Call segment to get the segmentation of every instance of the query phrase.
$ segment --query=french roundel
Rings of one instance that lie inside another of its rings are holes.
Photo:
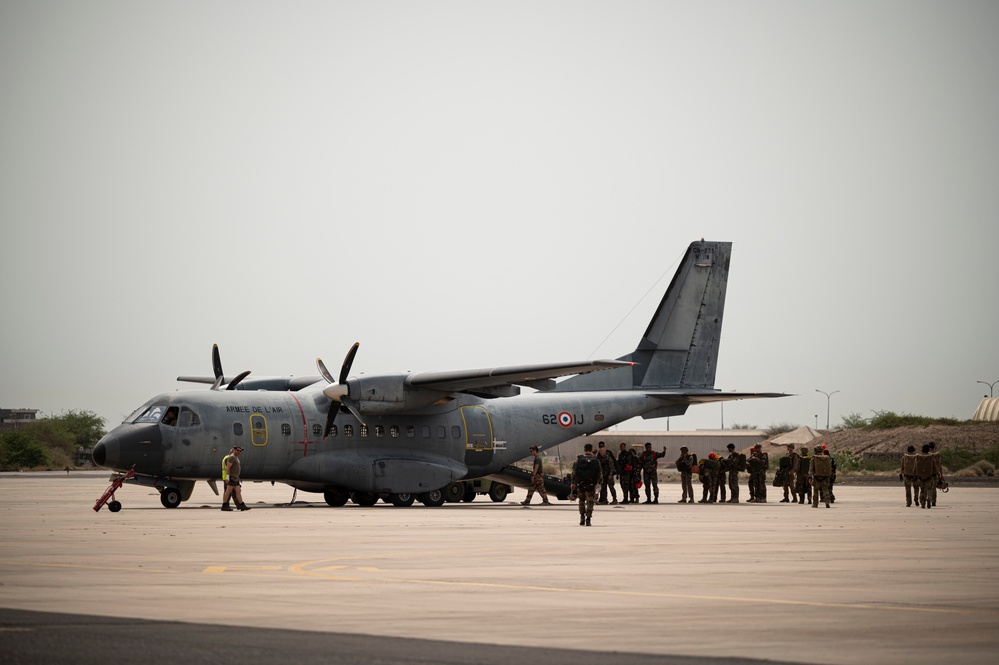
[[[571,426],[572,422],[572,418],[571,414],[565,411],[563,411],[558,414],[558,422],[562,427],[567,428]]]

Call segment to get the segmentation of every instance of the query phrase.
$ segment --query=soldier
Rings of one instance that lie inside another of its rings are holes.
[[[784,459],[788,459],[785,473],[782,485],[784,496],[781,502],[790,502],[788,494],[792,493],[795,485],[796,475],[799,470],[799,455],[795,452],[793,443],[786,446],[787,453]],[[797,503],[797,496],[793,495],[793,502]],[[782,459],[782,465],[784,464]]]
[[[936,480],[935,475],[935,464],[929,445],[923,445],[920,453],[916,455],[913,470],[913,474],[919,487],[919,504],[921,508],[928,509],[933,507],[930,492],[931,485],[935,485]]]
[[[616,461],[612,452],[607,449],[604,441],[598,441],[598,452],[597,456],[601,463],[601,468],[603,475],[603,479],[600,488],[599,505],[608,505],[607,496],[608,488],[613,499],[610,505],[616,505],[618,501],[615,487],[614,478],[616,474]]]
[[[639,464],[642,470],[643,478],[643,482],[645,486],[646,504],[653,503],[658,504],[659,493],[658,482],[658,459],[666,456],[666,447],[664,446],[661,453],[653,451],[651,443],[645,442],[645,449],[639,457]]]
[[[538,492],[543,500],[542,505],[551,505],[544,485],[544,478],[542,465],[542,461],[539,456],[539,446],[531,446],[530,453],[533,458],[532,475],[526,499],[522,503],[522,505],[529,505],[534,493]]]
[[[802,446],[799,452],[799,463],[798,472],[796,477],[795,490],[800,505],[806,505],[806,499],[809,504],[812,498],[812,490],[809,481],[809,470],[811,458],[808,454],[808,447]]]
[[[622,504],[628,504],[632,502],[633,495],[637,497],[637,488],[634,487],[634,471],[637,466],[637,462],[633,451],[628,448],[626,443],[620,442],[620,450],[617,459],[617,467],[622,493]]]
[[[749,502],[756,503],[766,503],[766,473],[769,467],[769,463],[768,454],[763,452],[762,448],[762,444],[756,444],[753,448],[748,463],[750,476],[749,483],[751,497]]]
[[[721,455],[717,455],[717,460],[719,464],[719,469],[716,483],[717,487],[717,494],[718,502],[726,503],[726,496],[727,482],[730,466],[730,460],[726,457]]]
[[[694,503],[692,483],[692,471],[693,467],[696,463],[696,458],[690,455],[687,447],[680,447],[680,456],[676,461],[676,468],[680,474],[682,490],[682,497],[679,503]]]
[[[931,456],[934,458],[935,474],[935,479],[930,490],[930,499],[933,507],[937,506],[937,484],[943,477],[942,457],[939,451],[936,450],[936,443],[931,441],[927,444],[929,447]]]
[[[813,489],[812,507],[817,509],[820,496],[828,509],[830,506],[830,496],[829,487],[832,474],[832,458],[827,455],[823,455],[823,450],[821,446],[815,446],[815,454],[811,459],[809,467],[809,478]]]
[[[837,464],[830,451],[823,444],[822,449],[822,454],[830,458],[831,468],[832,469],[830,478],[829,489],[829,495],[831,503],[835,503],[836,499],[834,492],[834,487],[837,475]]]
[[[910,445],[902,456],[901,467],[899,474],[899,480],[904,483],[906,499],[906,507],[911,507],[913,503],[912,489],[914,485],[915,478],[913,474],[916,456],[915,447]],[[916,505],[919,506],[919,487],[917,483],[916,488]]]
[[[739,503],[739,472],[745,469],[745,456],[737,452],[734,443],[727,444],[729,466],[727,479],[730,496],[727,502],[734,503]]]
[[[698,503],[713,503],[717,502],[718,477],[720,469],[720,465],[717,459],[717,455],[711,452],[706,459],[702,459],[700,465],[702,474],[703,493],[702,500]]]
[[[602,475],[601,464],[593,452],[593,445],[587,442],[584,446],[584,454],[578,457],[572,468],[572,479],[571,490],[579,502],[580,526],[591,526],[591,520],[596,497],[597,487],[602,484]]]

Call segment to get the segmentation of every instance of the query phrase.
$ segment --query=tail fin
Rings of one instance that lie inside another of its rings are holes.
[[[558,384],[558,391],[654,389],[711,389],[714,385],[732,246],[731,242],[709,242],[702,240],[691,243],[665,294],[636,349],[619,360],[635,362],[636,366],[592,373],[571,378]]]

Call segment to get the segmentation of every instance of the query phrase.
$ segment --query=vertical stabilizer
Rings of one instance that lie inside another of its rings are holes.
[[[636,349],[620,359],[637,363],[634,367],[610,370],[574,377],[559,384],[557,390],[572,390],[654,389],[659,388],[681,389],[692,388],[712,389],[714,385],[732,246],[731,242],[712,242],[700,240],[691,244]]]

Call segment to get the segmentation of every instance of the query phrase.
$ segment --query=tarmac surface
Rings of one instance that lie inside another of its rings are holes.
[[[779,503],[773,487],[767,504],[677,505],[679,485],[664,485],[659,505],[597,506],[592,528],[579,527],[576,504],[556,501],[552,507],[522,507],[523,489],[500,505],[480,496],[471,504],[327,508],[319,495],[299,493],[293,506],[291,487],[248,482],[243,491],[252,511],[225,513],[205,482],[178,509],[164,509],[152,489],[128,485],[118,492],[122,512],[91,509],[108,484],[107,472],[0,474],[0,663],[173,661],[185,663],[621,663],[738,664],[771,661],[802,663],[994,663],[999,649],[999,488],[952,488],[932,511],[905,507],[902,487],[837,486],[837,502],[829,509]]]

